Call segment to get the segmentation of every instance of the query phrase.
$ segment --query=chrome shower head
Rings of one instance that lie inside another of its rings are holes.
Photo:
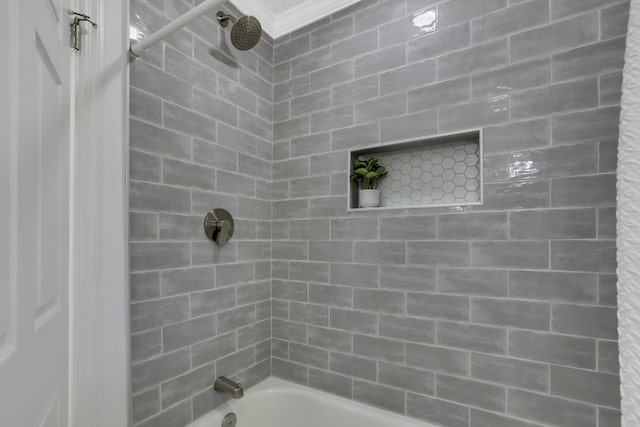
[[[257,18],[250,16],[244,16],[237,20],[221,11],[217,13],[218,22],[225,28],[230,20],[233,24],[231,31],[231,42],[236,49],[244,51],[255,47],[261,38],[262,32],[261,24]]]

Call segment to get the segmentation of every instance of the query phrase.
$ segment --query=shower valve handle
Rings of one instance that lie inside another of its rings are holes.
[[[230,213],[223,209],[214,209],[209,212],[205,218],[204,225],[205,233],[208,238],[220,246],[224,246],[229,241],[233,234],[234,230],[234,222]]]

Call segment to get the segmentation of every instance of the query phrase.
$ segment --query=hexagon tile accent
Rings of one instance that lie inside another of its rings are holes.
[[[381,202],[381,207],[414,206],[429,206],[476,203],[480,201],[480,188],[479,145],[477,141],[462,141],[456,142],[439,143],[398,151],[385,152],[379,154],[380,163],[386,167],[390,174],[380,184]]]

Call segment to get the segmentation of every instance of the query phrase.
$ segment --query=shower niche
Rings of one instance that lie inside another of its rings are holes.
[[[380,207],[372,208],[360,208],[358,200],[358,183],[350,180],[348,188],[348,211],[362,211],[479,205],[483,202],[483,163],[482,130],[471,130],[458,133],[438,135],[421,139],[396,142],[348,150],[349,170],[352,174],[354,161],[360,157],[370,158],[375,157],[389,172],[380,183]]]

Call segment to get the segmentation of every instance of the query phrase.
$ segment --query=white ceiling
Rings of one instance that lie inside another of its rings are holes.
[[[305,26],[359,1],[360,0],[230,0],[239,10],[248,15],[256,16],[261,22],[264,31],[268,33],[271,37],[275,39]]]

